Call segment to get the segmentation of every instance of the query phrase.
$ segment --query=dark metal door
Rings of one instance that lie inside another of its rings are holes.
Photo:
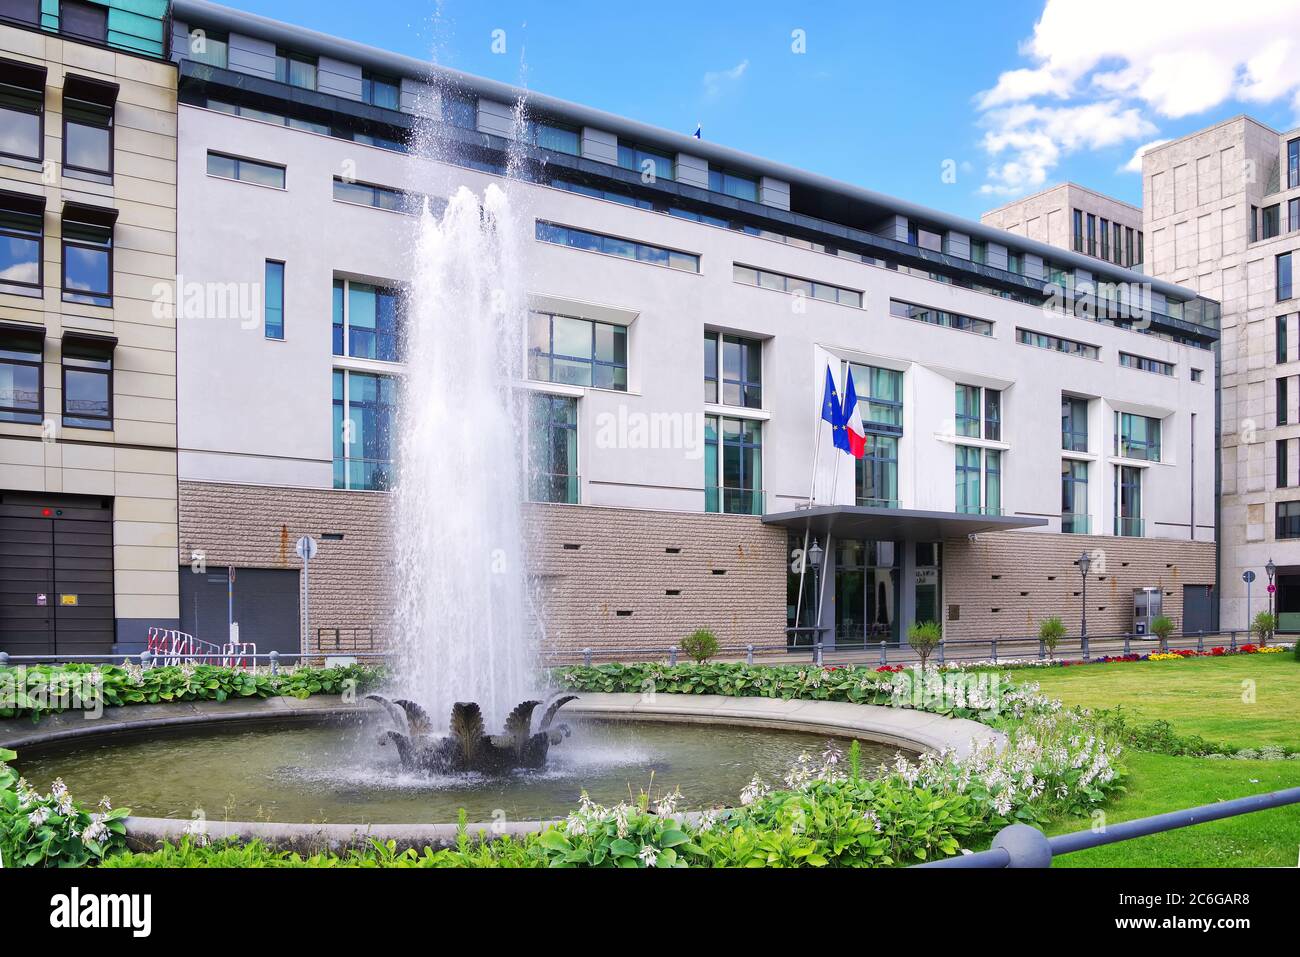
[[[1183,585],[1183,622],[1182,631],[1186,634],[1193,634],[1200,631],[1211,631],[1211,585]]]

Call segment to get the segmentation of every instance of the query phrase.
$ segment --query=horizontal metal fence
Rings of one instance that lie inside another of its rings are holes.
[[[921,864],[915,867],[960,868],[993,868],[1048,867],[1055,857],[1226,818],[1300,803],[1300,787],[1296,787],[1108,825],[1098,830],[1089,830],[1049,837],[1036,828],[1025,824],[1013,824],[1001,830],[995,837],[989,850]]]

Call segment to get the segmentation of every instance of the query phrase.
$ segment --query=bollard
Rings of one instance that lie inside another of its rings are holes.
[[[677,666],[678,648],[675,644],[669,648],[669,666]]]
[[[755,646],[751,643],[746,646],[746,664],[752,666],[754,663],[754,654]]]
[[[589,646],[583,649],[583,662],[585,667],[590,667],[592,662],[592,650]]]
[[[147,649],[140,654],[140,661],[142,670],[148,670],[151,666],[152,655]]]
[[[882,666],[887,665],[887,647],[886,642],[882,640],[880,643],[880,649],[879,664]]]
[[[1131,635],[1127,633],[1124,636],[1123,654],[1127,657],[1131,652]]]
[[[279,660],[279,651],[272,650],[269,655],[270,667],[270,671],[273,676],[278,674]]]
[[[1046,651],[1044,639],[1039,638],[1039,651],[1038,656],[1039,660],[1044,660],[1046,656]]]
[[[8,666],[9,656],[7,652],[0,651],[0,668],[6,667]]]
[[[998,659],[997,648],[997,639],[992,639],[990,643],[991,647],[991,658],[994,663],[997,663]]]
[[[1235,630],[1230,633],[1230,650],[1233,652],[1237,652],[1237,647],[1236,632]]]
[[[823,663],[823,642],[817,641],[814,647],[814,664],[820,667]]]
[[[941,667],[945,662],[945,640],[941,639],[938,645],[938,662]]]
[[[1197,639],[1197,649],[1198,653],[1203,653],[1204,649],[1204,632],[1198,632]]]

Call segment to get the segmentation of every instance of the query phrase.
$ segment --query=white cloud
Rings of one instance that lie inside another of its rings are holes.
[[[1128,161],[1117,170],[1119,172],[1142,173],[1142,159],[1145,152],[1171,141],[1167,137],[1153,140],[1138,147]]]
[[[1048,0],[1030,38],[1021,45],[1021,54],[1030,64],[1002,72],[994,86],[974,98],[987,131],[983,143],[993,160],[983,192],[1013,196],[1041,185],[1064,156],[1076,150],[1104,148],[1156,133],[1156,119],[1194,116],[1227,102],[1266,103],[1289,98],[1300,114],[1300,0],[1256,0],[1232,4],[1212,0]]]
[[[739,81],[748,69],[749,61],[745,59],[730,69],[706,72],[702,79],[704,94],[707,99],[716,99],[727,89]]]

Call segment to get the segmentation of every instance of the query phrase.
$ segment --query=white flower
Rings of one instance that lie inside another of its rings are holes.
[[[651,845],[644,845],[638,854],[638,856],[645,866],[654,868],[657,864],[657,860],[659,852],[656,848]]]
[[[768,793],[769,789],[756,774],[749,784],[744,787],[741,792],[740,797],[741,804],[746,806],[750,805]]]
[[[47,821],[50,816],[50,811],[46,806],[39,807],[28,815],[28,820],[33,827],[40,827]]]

